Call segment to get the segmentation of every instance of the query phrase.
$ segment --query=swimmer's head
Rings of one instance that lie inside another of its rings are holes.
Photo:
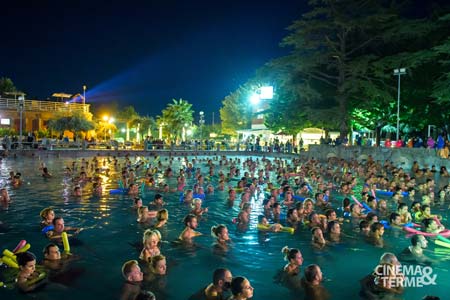
[[[17,259],[17,263],[20,269],[22,270],[29,267],[30,268],[34,270],[35,265],[36,257],[32,252],[26,251],[27,252],[19,253],[18,252],[16,259]],[[34,265],[33,263],[34,261]]]
[[[261,224],[266,224],[268,222],[266,216],[264,215],[259,215],[258,218],[258,223]]]
[[[233,278],[231,284],[231,291],[233,295],[233,296],[237,296],[242,295],[244,299],[252,298],[253,294],[253,287],[251,286],[249,281],[244,277],[239,276]]]
[[[148,240],[152,239],[156,241],[158,243],[161,239],[161,235],[159,231],[155,229],[148,229],[144,231],[143,238],[143,242],[144,246],[145,246]]]
[[[153,256],[151,259],[151,268],[153,272],[154,273],[160,275],[165,275],[166,273],[166,257],[160,254],[159,255]]]
[[[196,221],[197,217],[193,214],[188,214],[188,215],[184,217],[183,222],[185,226],[189,226],[189,224],[193,222],[194,218]]]
[[[420,245],[421,248],[427,248],[428,242],[424,236],[420,234],[416,234],[411,238],[411,242],[412,246],[415,246]]]
[[[43,252],[45,259],[50,260],[57,260],[61,259],[61,254],[59,248],[56,244],[52,243],[50,243],[46,245],[46,246],[43,250]]]
[[[231,286],[232,276],[231,272],[227,269],[223,268],[219,268],[214,271],[213,276],[213,284],[220,287],[224,290],[228,290]]]
[[[40,213],[40,215],[42,219],[46,219],[52,216],[52,214],[54,218],[54,211],[52,207],[46,207],[48,208],[44,208]]]
[[[143,279],[143,273],[142,273],[138,263],[136,260],[130,260],[126,262],[125,262],[122,267],[122,274],[125,280],[129,281],[130,282],[141,282]]]
[[[301,253],[299,249],[295,248],[289,248],[288,246],[284,246],[281,251],[284,255],[284,259],[289,262],[295,260],[298,265],[301,265],[303,262],[303,258]]]
[[[158,211],[156,217],[157,221],[159,221],[168,220],[169,216],[168,210],[166,209],[162,209]]]
[[[227,225],[221,224],[214,226],[211,227],[211,235],[216,238],[226,240],[224,241],[229,240],[228,230],[226,226]]]

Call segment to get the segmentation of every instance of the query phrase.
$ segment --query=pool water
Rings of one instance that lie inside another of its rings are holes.
[[[246,232],[238,232],[231,220],[238,215],[238,199],[232,209],[226,205],[227,192],[216,190],[214,194],[206,197],[203,206],[209,208],[209,212],[199,222],[198,231],[205,234],[195,239],[196,246],[188,249],[174,243],[183,228],[182,219],[192,209],[179,201],[179,192],[172,192],[163,194],[169,214],[169,224],[161,231],[163,238],[161,251],[168,259],[168,275],[161,281],[157,299],[185,299],[211,282],[213,269],[220,267],[230,268],[234,276],[241,275],[248,278],[255,290],[253,299],[303,299],[303,295],[293,292],[273,280],[275,275],[286,264],[280,250],[284,246],[299,248],[304,256],[304,266],[315,262],[321,266],[325,278],[324,285],[331,293],[333,299],[359,299],[359,280],[372,271],[383,252],[398,253],[410,244],[403,232],[385,233],[385,249],[379,249],[367,244],[345,222],[343,231],[347,236],[342,244],[327,247],[324,251],[313,250],[310,244],[311,236],[309,230],[301,229],[292,235],[288,233],[258,233],[256,229],[257,217],[261,212],[261,197],[255,196],[252,200],[251,224]],[[39,262],[43,257],[42,250],[48,241],[40,232],[39,213],[44,207],[52,206],[56,214],[64,217],[65,225],[86,228],[78,235],[78,241],[72,244],[72,251],[78,258],[71,263],[73,278],[66,278],[60,283],[50,283],[32,294],[23,294],[9,288],[0,289],[1,299],[79,299],[86,296],[97,299],[118,299],[122,285],[121,266],[125,261],[138,258],[141,249],[135,246],[141,241],[143,232],[146,228],[136,222],[136,214],[132,207],[132,197],[124,195],[109,195],[108,189],[117,187],[117,179],[105,179],[105,188],[102,196],[85,195],[80,198],[70,196],[74,185],[64,174],[64,168],[72,163],[72,159],[57,158],[41,160],[37,158],[9,159],[1,161],[1,185],[8,188],[13,203],[0,209],[0,221],[4,223],[0,229],[0,246],[11,251],[22,238],[28,241]],[[430,242],[428,255],[436,259],[448,258],[432,266],[437,285],[406,289],[402,299],[420,299],[426,294],[445,296],[450,288],[449,261],[450,253],[433,253],[434,244]],[[214,240],[210,235],[211,226],[221,223],[228,225],[232,242],[229,252],[224,255],[213,254],[212,247]],[[15,190],[6,184],[9,171],[21,172],[24,184]],[[38,169],[41,162],[45,162],[54,178],[44,179]],[[147,188],[141,196],[145,205],[152,200],[156,192]],[[436,208],[436,212],[448,219],[448,211]],[[169,185],[176,188],[176,175],[168,180]],[[182,165],[175,159],[171,169],[178,170]],[[206,175],[207,168],[206,161],[198,163]],[[334,207],[338,207],[341,197],[335,197]],[[187,180],[187,187],[193,187],[193,178]],[[213,176],[212,184],[217,187],[217,176]],[[222,169],[215,160],[216,172]],[[228,174],[228,168],[222,167],[223,172]]]

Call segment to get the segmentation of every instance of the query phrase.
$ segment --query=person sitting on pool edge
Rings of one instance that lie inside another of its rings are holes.
[[[124,263],[122,267],[122,275],[125,280],[125,282],[122,288],[122,292],[119,300],[134,300],[137,295],[141,292],[141,284],[143,280],[143,274],[136,260],[131,260]]]
[[[232,279],[232,274],[230,270],[223,268],[219,268],[213,271],[213,281],[209,285],[195,293],[195,294],[189,297],[189,300],[221,300],[228,299],[230,292],[231,283]]]

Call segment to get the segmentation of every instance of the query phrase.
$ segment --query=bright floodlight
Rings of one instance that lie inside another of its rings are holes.
[[[273,99],[273,86],[264,86],[260,88],[260,99]]]
[[[250,98],[250,102],[254,105],[258,104],[260,100],[260,95],[255,93],[256,94],[253,94]]]

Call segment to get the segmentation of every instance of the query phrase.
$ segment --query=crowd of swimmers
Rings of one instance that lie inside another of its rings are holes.
[[[139,256],[123,263],[122,274],[124,281],[120,300],[155,299],[159,292],[151,289],[161,287],[167,271],[166,257],[161,252],[161,228],[167,225],[170,212],[165,207],[164,194],[181,192],[180,203],[188,204],[191,208],[182,220],[184,227],[177,238],[180,243],[191,244],[196,237],[203,234],[197,231],[198,222],[210,209],[202,205],[205,195],[212,195],[217,190],[227,192],[226,204],[230,207],[239,206],[239,212],[230,224],[217,224],[211,228],[211,235],[215,240],[213,248],[216,253],[226,253],[230,247],[229,226],[235,226],[238,231],[248,230],[254,205],[259,205],[263,213],[257,217],[259,232],[298,231],[309,230],[311,238],[311,248],[318,250],[334,245],[349,236],[349,232],[344,232],[344,223],[351,224],[352,231],[358,231],[362,239],[376,247],[385,248],[383,237],[385,230],[394,231],[415,223],[424,234],[439,234],[445,230],[441,216],[431,211],[437,207],[445,207],[450,199],[449,173],[444,165],[439,171],[434,168],[421,168],[416,161],[408,171],[396,166],[390,161],[381,162],[373,160],[370,156],[363,162],[331,158],[325,163],[312,159],[305,161],[295,158],[289,160],[260,158],[232,159],[224,156],[207,159],[168,158],[164,163],[158,158],[146,161],[142,159],[133,161],[128,156],[120,160],[115,157],[84,159],[80,163],[75,161],[65,169],[65,175],[73,183],[73,196],[80,197],[87,194],[100,195],[105,192],[103,179],[113,177],[116,171],[120,189],[130,197],[136,216],[136,220],[146,228],[142,234],[142,246]],[[324,287],[321,267],[317,264],[311,264],[303,268],[303,257],[300,249],[285,247],[280,250],[287,262],[277,280],[306,299],[330,299],[332,294]],[[192,295],[190,299],[249,299],[253,297],[253,288],[248,278],[241,276],[233,276],[228,268],[216,268],[213,273],[212,282]],[[65,226],[63,216],[56,216],[52,207],[42,208],[40,225],[50,242],[44,250],[44,260],[53,261],[62,260],[58,245],[62,245],[63,232],[76,235],[80,232],[80,228]],[[423,249],[427,247],[427,238],[419,232],[411,237],[411,245],[397,255],[387,252],[373,265],[400,264],[401,260],[431,264],[437,261],[425,255]],[[46,280],[36,280],[51,269],[49,262],[43,264],[46,268],[40,272],[36,272],[36,256],[28,251],[17,256],[18,265],[17,286],[23,291],[30,292]],[[375,270],[361,280],[360,296],[365,299],[382,299],[387,295],[398,295],[403,293],[403,286],[386,286],[382,280],[377,280]],[[154,191],[154,200],[145,206],[140,197],[141,187]],[[11,187],[20,187],[20,173],[11,172],[9,180]],[[1,188],[0,195],[2,204],[11,202],[7,188]],[[47,180],[53,176],[45,164],[41,164],[42,177]],[[183,167],[176,171],[172,167],[177,159]],[[168,179],[176,177],[176,186],[170,186]],[[376,197],[379,189],[390,197]],[[342,197],[342,202],[332,198],[337,196]],[[391,276],[402,278],[400,273]],[[202,171],[206,165],[207,173]],[[192,187],[186,183],[194,182]]]

